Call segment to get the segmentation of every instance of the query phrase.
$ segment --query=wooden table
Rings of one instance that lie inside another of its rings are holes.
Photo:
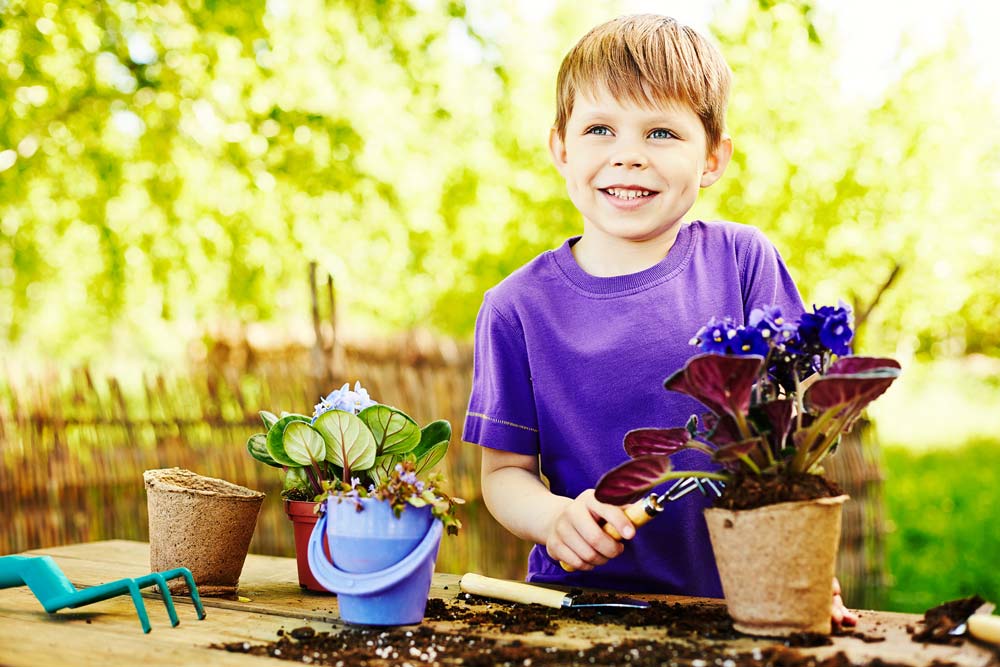
[[[287,661],[210,649],[211,644],[242,641],[264,644],[275,640],[278,628],[290,629],[307,624],[318,630],[336,632],[343,627],[339,622],[335,597],[310,593],[298,588],[294,559],[250,555],[241,576],[240,594],[249,601],[205,599],[208,618],[199,622],[186,598],[176,598],[181,625],[171,628],[162,604],[155,600],[146,600],[153,631],[143,635],[129,597],[119,597],[79,609],[47,614],[26,587],[0,590],[0,665],[40,667],[50,665],[238,665],[289,665]],[[886,636],[882,643],[866,643],[853,637],[834,637],[832,646],[800,649],[821,658],[843,650],[856,664],[876,659],[924,666],[937,659],[966,667],[997,664],[995,652],[970,642],[958,647],[914,643],[905,629],[919,620],[917,615],[884,612],[862,611],[858,632]],[[148,545],[138,542],[114,540],[38,550],[27,553],[51,555],[76,585],[85,586],[149,573]],[[497,639],[574,649],[596,643],[653,636],[657,628],[628,628],[616,625],[588,625],[577,622],[561,623],[553,636],[538,632],[519,636],[465,626],[456,622],[424,620],[438,632],[460,632],[467,636],[479,634]],[[430,596],[449,600],[457,594],[459,575],[437,573]],[[775,641],[745,638],[726,643],[737,649],[772,646]],[[648,596],[654,599],[695,603],[692,599],[664,596]]]

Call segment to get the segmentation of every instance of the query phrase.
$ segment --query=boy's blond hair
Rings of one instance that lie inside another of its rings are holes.
[[[731,79],[730,69],[718,49],[694,29],[665,16],[646,14],[620,17],[595,27],[574,46],[563,60],[557,79],[557,112],[555,126],[560,138],[565,141],[566,126],[577,94],[603,86],[616,99],[650,107],[684,103],[698,115],[706,132],[709,153],[717,148],[725,128],[725,115]]]

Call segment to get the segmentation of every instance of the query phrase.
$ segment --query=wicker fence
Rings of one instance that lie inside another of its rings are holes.
[[[148,375],[134,387],[115,377],[96,377],[84,368],[16,378],[6,372],[0,381],[0,554],[66,543],[113,538],[144,539],[148,538],[142,472],[152,468],[178,466],[209,476],[219,477],[267,492],[251,551],[290,556],[294,549],[291,530],[281,508],[278,472],[252,460],[243,447],[249,435],[262,429],[257,413],[259,409],[308,411],[323,391],[361,377],[372,394],[388,404],[403,406],[420,423],[445,417],[459,430],[463,421],[471,375],[471,349],[448,340],[419,343],[413,338],[357,346],[336,346],[335,352],[292,346],[279,349],[258,349],[243,341],[213,343],[204,360],[178,372]],[[847,437],[827,470],[855,499],[846,506],[839,572],[851,605],[878,608],[886,581],[883,553],[882,479],[875,448],[861,446],[864,430]],[[438,568],[448,571],[479,571],[506,577],[523,576],[527,546],[498,526],[484,507],[478,493],[479,448],[461,444],[456,434],[444,466],[453,493],[468,500],[460,515],[466,526],[458,537],[447,537],[442,545]]]

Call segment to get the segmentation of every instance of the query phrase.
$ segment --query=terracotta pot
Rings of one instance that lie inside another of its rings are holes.
[[[188,470],[172,468],[145,471],[143,475],[146,489],[149,521],[150,565],[153,572],[182,567],[190,568],[201,596],[236,597],[239,578],[265,494],[219,479],[200,476]],[[171,582],[171,592],[184,593],[187,589],[183,582]]]
[[[751,510],[706,509],[705,516],[729,612],[738,631],[752,635],[785,636],[798,632],[810,632],[827,634],[831,632],[832,584],[840,534],[842,505],[850,496],[775,504]]]
[[[300,501],[284,500],[284,506],[286,514],[293,524],[294,529],[296,560],[299,586],[308,590],[326,594],[331,593],[316,580],[309,566],[308,559],[308,547],[310,536],[319,516],[313,511],[317,503],[309,501]],[[324,540],[324,551],[329,558],[329,547]]]

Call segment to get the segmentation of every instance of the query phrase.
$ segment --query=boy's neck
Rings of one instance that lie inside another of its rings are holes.
[[[586,229],[580,239],[571,248],[574,259],[585,272],[596,277],[613,277],[637,273],[652,267],[663,260],[675,242],[681,226],[679,222],[664,233],[652,239],[637,241],[607,236],[592,232],[588,234]]]

